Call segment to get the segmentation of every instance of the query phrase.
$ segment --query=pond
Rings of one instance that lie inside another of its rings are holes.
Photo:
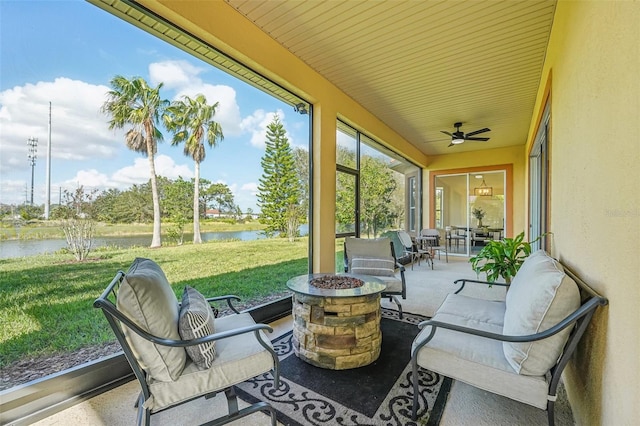
[[[42,239],[40,240],[6,240],[0,241],[0,259],[15,258],[55,252],[68,246],[65,239]],[[152,235],[144,235],[142,236],[132,236],[102,237],[94,239],[93,248],[108,246],[115,246],[125,248],[136,246],[140,246],[145,247],[151,245]],[[261,231],[229,231],[227,232],[201,232],[202,241],[221,240],[254,240],[266,237]],[[187,242],[192,241],[193,234],[185,234],[184,241]]]

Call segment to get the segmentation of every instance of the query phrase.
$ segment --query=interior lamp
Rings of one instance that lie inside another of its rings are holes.
[[[464,139],[462,138],[453,138],[451,142],[453,144],[462,144],[464,141]]]
[[[477,196],[492,196],[493,194],[493,188],[486,185],[485,181],[483,178],[481,186],[479,187],[474,188],[474,194]]]

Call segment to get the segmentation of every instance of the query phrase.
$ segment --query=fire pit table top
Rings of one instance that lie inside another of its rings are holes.
[[[300,294],[323,297],[350,297],[370,295],[380,293],[386,289],[386,285],[378,278],[371,276],[355,274],[349,274],[343,273],[339,274],[331,273],[318,273],[296,276],[287,281],[287,287],[292,291]],[[312,280],[325,277],[329,279],[332,277],[348,277],[358,279],[364,282],[363,286],[352,288],[345,288],[333,289],[317,287],[311,284]]]

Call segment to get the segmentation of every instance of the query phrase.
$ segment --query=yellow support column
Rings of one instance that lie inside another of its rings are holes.
[[[336,148],[337,114],[335,109],[325,104],[315,104],[313,108],[313,251],[313,273],[328,272],[335,272],[335,211],[336,189]]]

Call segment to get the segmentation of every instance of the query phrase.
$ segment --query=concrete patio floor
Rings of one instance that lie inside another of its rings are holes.
[[[547,425],[547,413],[533,407],[454,381],[440,426],[478,425]],[[433,271],[423,260],[419,265],[406,265],[407,299],[402,301],[404,311],[428,316],[432,315],[448,293],[458,289],[452,282],[459,278],[477,278],[465,257],[450,256],[447,264],[443,255],[441,261],[436,258]],[[139,392],[139,385],[133,381],[76,405],[40,421],[34,425],[134,425],[136,420],[135,401]],[[189,425],[202,423],[226,413],[226,401],[223,394],[210,400],[200,399],[153,416],[152,421],[155,425]],[[574,425],[571,411],[562,385],[555,410],[557,426]],[[500,287],[468,286],[463,294],[491,299],[504,299],[505,291]],[[260,412],[230,424],[253,426],[270,424],[268,417]],[[291,329],[291,317],[286,317],[271,324],[274,329],[273,338]],[[383,307],[396,308],[393,303],[383,299]]]

